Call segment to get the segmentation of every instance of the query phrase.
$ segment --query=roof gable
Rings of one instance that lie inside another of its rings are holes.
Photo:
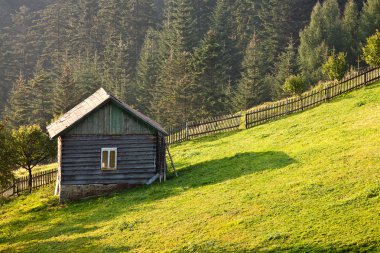
[[[50,138],[54,138],[61,135],[69,129],[70,129],[81,121],[87,116],[91,113],[100,108],[106,104],[111,101],[118,106],[127,113],[130,114],[140,121],[152,128],[165,135],[168,133],[156,122],[134,109],[127,105],[123,103],[115,97],[108,93],[102,88],[73,108],[47,127]]]
[[[152,127],[141,120],[138,119],[130,113],[128,113],[123,109],[111,100],[109,100],[106,104],[95,110],[78,122],[73,126],[62,134],[65,135],[110,135],[145,134],[149,135],[154,134],[158,131]]]

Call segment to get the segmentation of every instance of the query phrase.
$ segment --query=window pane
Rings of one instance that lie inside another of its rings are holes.
[[[110,168],[116,168],[116,152],[114,151],[110,151]]]
[[[108,166],[108,151],[103,151],[102,154],[102,168],[107,168]]]

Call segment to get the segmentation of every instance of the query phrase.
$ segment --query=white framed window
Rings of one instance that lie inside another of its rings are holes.
[[[117,168],[117,148],[102,148],[101,151],[101,169],[104,170],[116,170]]]

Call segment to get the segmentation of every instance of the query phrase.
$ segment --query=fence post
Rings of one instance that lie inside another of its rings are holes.
[[[12,195],[16,194],[16,184],[15,180],[13,180],[13,184],[12,191],[13,191]]]
[[[185,138],[187,142],[188,140],[188,123],[186,120],[185,127]]]
[[[18,184],[18,180],[15,180],[14,184],[16,188],[16,193],[18,197],[19,194],[19,189]]]
[[[325,99],[327,102],[330,98],[330,85],[328,82],[325,88]]]
[[[285,110],[287,116],[289,113],[289,103],[288,98],[286,98],[286,101]]]
[[[364,75],[364,86],[368,85],[367,84],[367,72],[365,72]]]
[[[248,113],[249,112],[245,111],[244,120],[245,129],[248,129]]]

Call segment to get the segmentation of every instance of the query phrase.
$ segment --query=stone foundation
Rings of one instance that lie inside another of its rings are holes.
[[[89,197],[105,195],[118,190],[132,188],[136,187],[139,185],[121,184],[101,184],[79,185],[64,185],[60,184],[60,190],[59,194],[60,198],[60,202],[70,201],[75,200],[81,199]]]

